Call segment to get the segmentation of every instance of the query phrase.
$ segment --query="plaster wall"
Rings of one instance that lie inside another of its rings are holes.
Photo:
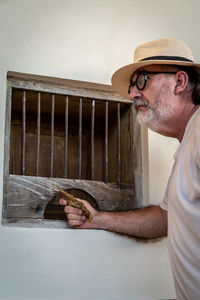
[[[165,37],[172,37],[180,39],[190,45],[197,60],[200,60],[198,38],[199,34],[198,15],[200,4],[199,0],[90,0],[0,0],[0,113],[0,209],[2,205],[2,186],[6,89],[6,77],[7,71],[13,71],[110,84],[111,75],[117,68],[132,62],[134,48],[139,44],[153,39]],[[166,239],[155,242],[143,242],[130,238],[103,231],[92,231],[55,229],[17,228],[0,226],[0,299],[117,299],[164,299],[175,298],[173,280],[168,259]],[[146,178],[145,187],[145,204],[151,203],[158,204],[162,198],[173,161],[172,156],[178,145],[176,141],[150,132],[144,135],[145,150],[144,154]]]

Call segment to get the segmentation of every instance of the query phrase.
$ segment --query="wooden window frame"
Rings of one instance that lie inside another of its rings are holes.
[[[4,174],[2,224],[8,226],[37,227],[68,228],[67,222],[59,220],[50,220],[44,219],[44,212],[48,202],[57,194],[57,186],[59,185],[66,189],[82,189],[87,193],[97,200],[99,209],[107,211],[126,210],[134,209],[143,205],[144,193],[144,176],[143,171],[141,127],[136,120],[136,114],[133,105],[131,101],[122,97],[113,91],[111,86],[106,85],[58,78],[12,72],[8,72],[7,77],[7,94],[6,107],[4,151]],[[133,189],[127,189],[115,184],[90,180],[59,178],[50,178],[34,176],[15,175],[9,174],[10,148],[11,112],[12,88],[17,88],[42,92],[46,92],[64,95],[83,97],[88,97],[95,99],[113,101],[119,103],[129,103],[131,106],[131,119],[133,131],[132,136],[132,158],[131,169],[134,175]]]

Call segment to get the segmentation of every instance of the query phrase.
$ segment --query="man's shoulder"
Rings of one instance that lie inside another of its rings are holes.
[[[196,135],[196,134],[200,134],[200,108],[199,106],[195,112],[194,112],[189,121],[186,128],[185,133],[186,136],[190,136],[191,138],[192,133]]]

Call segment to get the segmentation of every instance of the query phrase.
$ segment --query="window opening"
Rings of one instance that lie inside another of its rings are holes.
[[[128,174],[121,174],[121,115],[128,120],[130,112],[130,104],[110,103],[102,100],[100,101],[88,98],[79,98],[71,96],[67,96],[30,91],[14,88],[12,91],[12,100],[10,152],[10,174],[35,176],[98,180],[105,182],[115,182],[119,187],[122,180],[122,184],[130,184]],[[126,159],[130,161],[130,154],[127,153]],[[108,169],[111,164],[112,168]]]

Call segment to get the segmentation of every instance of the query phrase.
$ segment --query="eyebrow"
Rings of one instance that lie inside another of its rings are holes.
[[[143,69],[138,69],[140,70],[136,70],[133,74],[132,73],[131,80],[133,76],[136,75],[137,75],[143,72],[149,72],[147,70]]]
[[[136,70],[136,74],[138,74],[142,72],[148,72],[146,70],[142,69],[143,70],[140,69],[138,70]]]
[[[148,71],[144,69],[139,69],[134,72],[137,74],[138,74],[142,72],[150,72],[152,71]]]
[[[141,70],[137,70],[131,75],[130,80],[130,84],[132,82],[134,74],[135,75],[137,75],[143,72],[149,72],[143,69]]]

